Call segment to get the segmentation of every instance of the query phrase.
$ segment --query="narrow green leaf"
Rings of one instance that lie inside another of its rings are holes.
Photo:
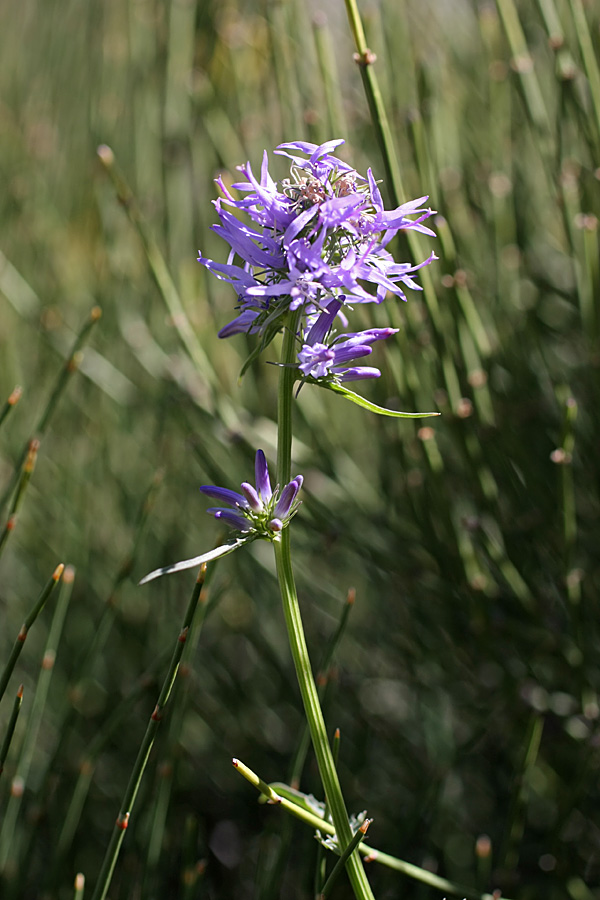
[[[163,575],[170,574],[199,566],[204,563],[209,562],[229,554],[251,540],[254,540],[254,536],[247,536],[247,537],[235,539],[208,552],[193,558],[185,560],[154,570],[142,579],[138,585],[142,585],[151,581]]]
[[[347,399],[361,407],[377,414],[391,417],[412,418],[421,418],[441,415],[439,412],[419,412],[413,413],[393,410],[381,407],[369,401],[365,398],[351,391],[339,384],[328,382],[313,380],[308,382],[340,394]]]

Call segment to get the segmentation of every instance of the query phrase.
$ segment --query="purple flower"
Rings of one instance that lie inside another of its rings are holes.
[[[412,229],[432,236],[433,232],[422,223],[432,214],[424,204],[426,197],[407,202],[387,212],[371,169],[364,178],[332,153],[344,142],[340,138],[319,145],[301,141],[280,144],[274,154],[290,159],[290,176],[277,183],[270,174],[265,150],[258,180],[249,162],[239,168],[245,180],[232,185],[239,199],[217,178],[223,196],[214,203],[220,222],[212,228],[230,245],[227,263],[218,263],[200,255],[198,260],[217,277],[232,284],[238,296],[238,315],[218,333],[222,338],[242,332],[263,334],[264,346],[284,325],[288,310],[302,310],[300,334],[307,334],[313,326],[326,309],[334,322],[333,303],[349,308],[352,303],[381,302],[389,292],[405,300],[404,289],[421,290],[413,275],[436,258],[433,253],[421,264],[396,263],[386,247],[398,231]],[[318,338],[305,340],[308,345],[325,344],[330,349],[329,328]],[[226,207],[246,213],[251,224],[244,222]],[[341,350],[329,360],[333,368]]]
[[[266,458],[262,450],[258,450],[255,459],[255,486],[247,482],[241,484],[241,493],[216,486],[201,486],[200,490],[208,496],[226,503],[227,507],[211,507],[207,512],[222,520],[243,535],[254,538],[259,537],[277,541],[281,532],[298,510],[300,503],[297,496],[303,482],[303,477],[298,475],[280,491],[278,484],[272,491]]]
[[[347,367],[349,362],[372,353],[371,344],[397,333],[398,329],[388,328],[372,329],[335,338],[329,345],[319,342],[309,343],[315,335],[319,336],[318,328],[319,320],[312,328],[305,343],[298,354],[299,368],[305,377],[316,379],[324,378],[341,382],[366,378],[379,377],[381,373],[378,369],[370,367]],[[326,322],[333,312],[327,311],[320,318]]]

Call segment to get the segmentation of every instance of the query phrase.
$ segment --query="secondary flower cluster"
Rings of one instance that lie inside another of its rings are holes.
[[[239,168],[246,180],[232,185],[243,197],[236,200],[220,178],[216,180],[224,197],[214,202],[221,223],[212,227],[231,246],[228,261],[224,265],[202,256],[198,260],[220,279],[230,282],[238,294],[239,315],[218,333],[221,338],[244,332],[260,334],[265,346],[282,327],[288,311],[301,310],[298,338],[298,366],[304,377],[339,382],[379,376],[379,369],[348,364],[372,353],[372,344],[393,334],[397,329],[387,328],[338,335],[334,326],[337,319],[344,328],[348,325],[345,313],[354,303],[381,302],[389,292],[405,300],[404,288],[421,289],[412,275],[436,258],[433,253],[420,264],[396,263],[386,247],[398,231],[410,229],[434,235],[423,223],[432,213],[421,205],[427,196],[406,203],[391,211],[386,211],[371,168],[365,178],[332,153],[344,140],[333,140],[319,146],[299,141],[280,145],[274,152],[291,159],[290,176],[278,184],[270,175],[265,151],[259,180],[254,176],[249,162]],[[253,224],[242,222],[227,206],[246,213]]]
[[[296,499],[303,482],[303,476],[298,475],[279,492],[279,485],[272,491],[266,458],[262,450],[257,450],[255,460],[255,477],[256,487],[246,482],[241,484],[241,493],[217,486],[203,486],[199,489],[208,496],[228,504],[228,507],[210,507],[207,512],[222,520],[239,532],[272,540],[277,538],[280,533],[297,511],[301,502]]]

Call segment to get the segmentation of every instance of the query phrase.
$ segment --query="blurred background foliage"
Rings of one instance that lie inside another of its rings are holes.
[[[598,337],[600,144],[599,7],[584,0],[379,0],[366,0],[360,8],[398,153],[406,199],[429,193],[439,238],[421,249],[441,257],[426,273],[426,292],[355,314],[355,323],[398,325],[398,340],[375,352],[384,377],[363,391],[376,402],[408,410],[439,409],[441,418],[419,422],[382,420],[312,387],[300,392],[296,413],[295,469],[306,476],[303,507],[293,526],[294,561],[315,666],[354,586],[357,596],[331,677],[326,705],[328,726],[342,728],[340,771],[349,807],[373,816],[372,845],[483,891],[499,887],[510,897],[600,898],[598,548],[600,426]],[[25,682],[23,709],[1,781],[0,865],[3,898],[69,897],[78,870],[93,884],[193,584],[190,572],[138,588],[137,581],[152,568],[208,550],[218,537],[197,488],[204,483],[237,485],[251,474],[255,446],[275,458],[276,369],[262,361],[237,380],[253,339],[217,340],[216,331],[232,317],[235,296],[196,263],[197,252],[224,261],[225,245],[211,232],[216,174],[235,181],[235,166],[286,140],[346,137],[343,155],[360,171],[384,173],[342,0],[323,11],[300,0],[126,0],[0,4],[0,388],[2,400],[20,383],[24,395],[0,429],[1,528],[5,527],[14,468],[41,418],[70,345],[96,305],[103,314],[41,440],[36,469],[0,561],[0,650],[5,660],[24,617],[58,561],[74,567],[31,631],[2,709],[3,728],[19,681]],[[262,807],[229,763],[237,755],[267,780],[286,780],[303,724],[268,547],[257,543],[213,567],[208,615],[190,650],[173,708],[161,728],[115,874],[109,897],[301,898],[311,896],[313,837],[274,808]],[[377,898],[434,898],[438,893],[372,863],[369,871]],[[138,204],[124,209],[95,149],[107,143]],[[168,307],[151,271],[159,248],[184,308]],[[310,754],[300,787],[319,794],[318,776]]]

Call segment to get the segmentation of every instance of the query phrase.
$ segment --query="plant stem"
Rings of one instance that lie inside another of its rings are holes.
[[[52,591],[56,586],[62,575],[64,570],[64,564],[60,563],[56,568],[40,594],[34,606],[28,615],[20,630],[14,645],[10,656],[0,676],[0,701],[3,696],[23,647],[29,631],[43,608]]]
[[[165,707],[169,699],[178,670],[188,634],[193,622],[205,577],[206,565],[202,565],[186,613],[185,617],[157,703],[148,723],[119,811],[98,879],[92,900],[104,900],[108,891],[121,846],[140,785]]]
[[[307,648],[291,563],[289,527],[282,531],[281,541],[274,544],[277,573],[290,646],[308,724],[322,782],[331,812],[341,853],[353,838],[335,764],[332,755]],[[280,486],[289,482],[291,470],[292,415],[293,388],[297,373],[293,366],[296,356],[296,332],[298,320],[298,312],[291,316],[284,334],[278,397],[278,439],[277,476]],[[363,866],[357,853],[353,852],[345,865],[357,900],[374,900]]]

